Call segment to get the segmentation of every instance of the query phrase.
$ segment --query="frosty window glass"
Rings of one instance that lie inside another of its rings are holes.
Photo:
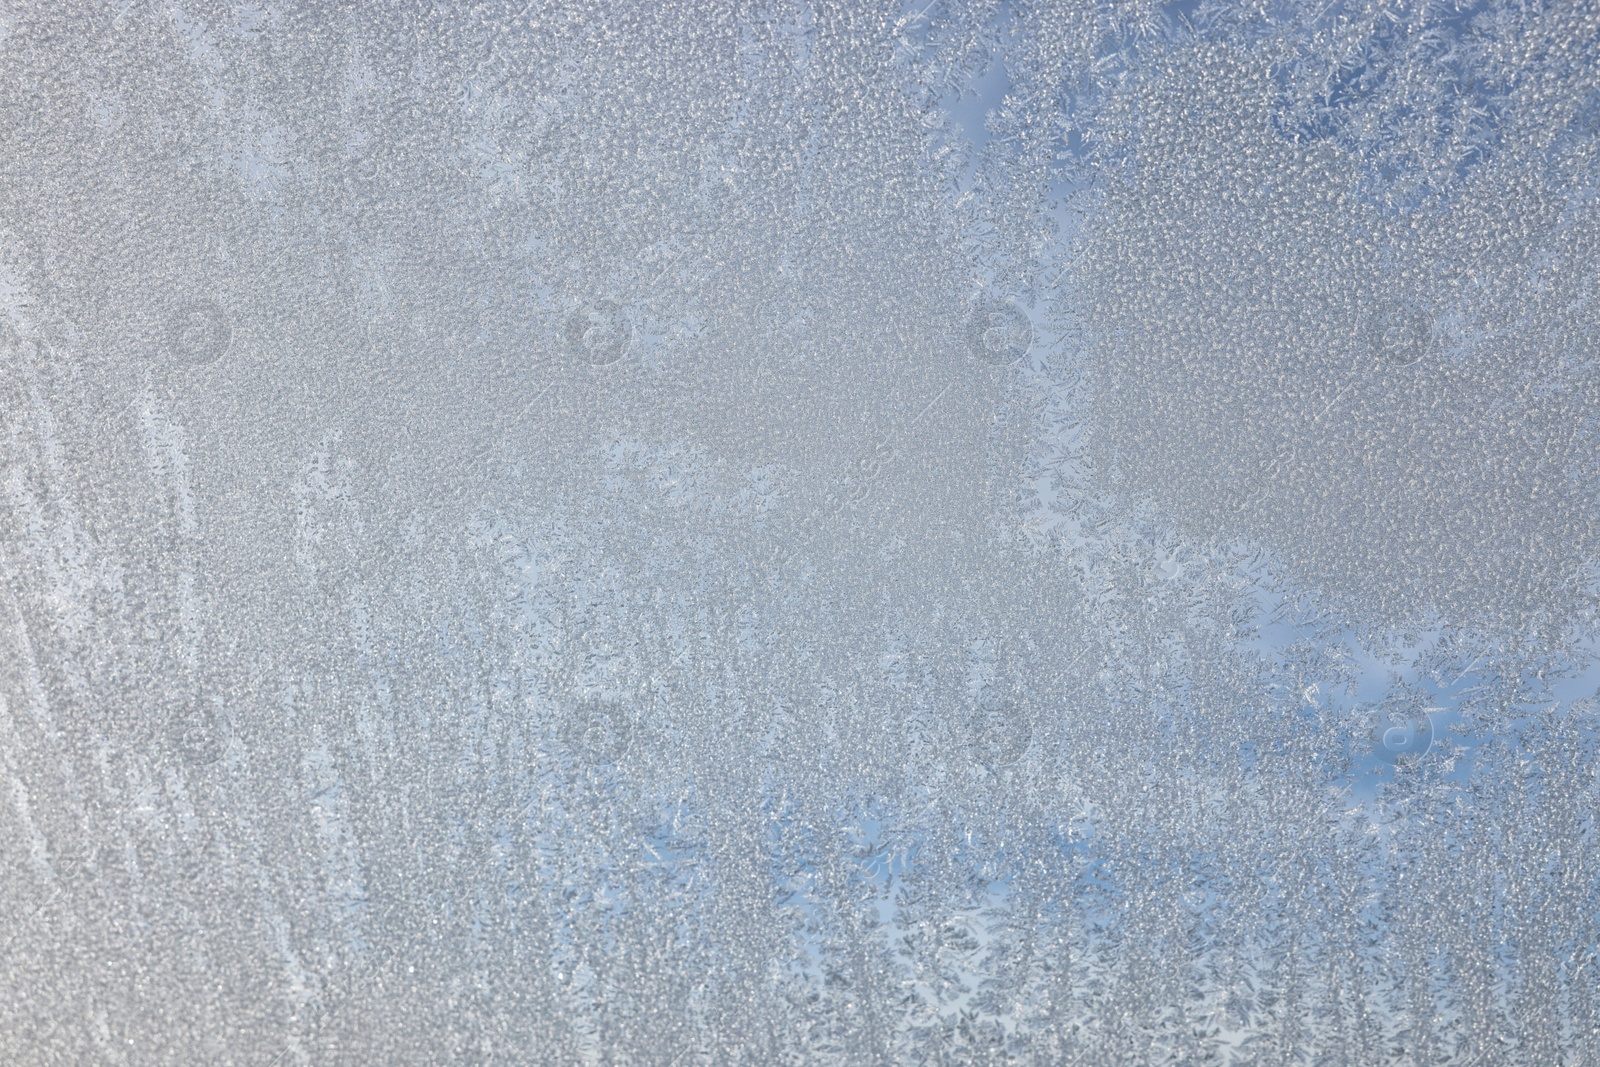
[[[58,0],[0,5],[0,1062],[8,1064],[1307,1064],[1572,1064],[1600,1062],[1600,8],[1591,0],[1044,2],[1040,0],[487,0],[477,4]]]

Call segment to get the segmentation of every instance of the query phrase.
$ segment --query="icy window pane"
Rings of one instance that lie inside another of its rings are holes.
[[[1600,1058],[1600,15],[1590,3],[1039,3],[1011,0],[355,5],[177,0],[160,5],[7,4],[0,18],[0,1063],[475,1064],[1559,1064]]]

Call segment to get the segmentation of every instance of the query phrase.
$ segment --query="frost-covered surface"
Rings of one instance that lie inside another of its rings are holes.
[[[1600,16],[1594,3],[696,3],[307,5],[306,3],[6,4],[0,44],[0,1062],[22,1064],[1592,1063],[1600,1059],[1600,633]]]

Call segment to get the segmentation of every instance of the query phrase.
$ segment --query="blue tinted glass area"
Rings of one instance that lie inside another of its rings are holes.
[[[1600,1061],[1600,12],[1587,3],[1041,3],[1007,0],[329,4],[177,0],[164,4],[8,4],[0,14],[0,1064],[881,1064],[1554,1065]]]

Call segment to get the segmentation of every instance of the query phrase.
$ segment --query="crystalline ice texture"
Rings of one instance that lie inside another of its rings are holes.
[[[10,4],[0,15],[0,885],[0,1063],[1550,1064],[1600,1061],[1600,675],[1593,669],[1600,476],[1600,18],[1593,4],[1353,5],[755,2],[330,5],[177,1],[161,5]]]

